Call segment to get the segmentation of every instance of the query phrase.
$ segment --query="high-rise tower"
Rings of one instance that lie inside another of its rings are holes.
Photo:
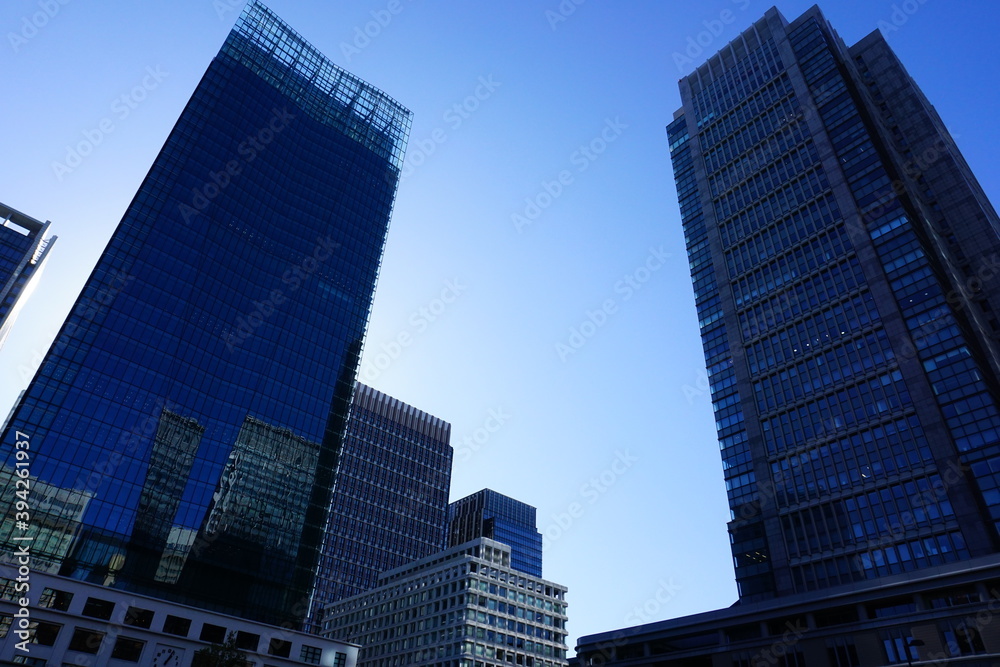
[[[42,222],[0,203],[0,348],[6,339],[21,307],[40,274],[50,251],[57,237],[53,236],[46,238],[45,234],[50,226],[49,222]]]
[[[542,577],[542,536],[536,525],[536,508],[532,506],[489,489],[484,489],[476,493],[451,503],[449,507],[448,544],[453,547],[480,537],[496,540],[511,547],[511,567],[537,577]]]
[[[369,591],[378,585],[380,574],[440,551],[445,547],[450,483],[453,454],[450,444],[451,424],[358,382],[354,394],[330,509],[310,616],[309,630],[319,632],[324,605]]]
[[[337,67],[260,3],[251,0],[185,107],[4,432],[3,493],[15,497],[15,440],[29,442],[31,479],[57,497],[77,498],[75,503],[36,505],[29,524],[4,521],[4,553],[13,554],[17,538],[32,537],[33,564],[45,571],[276,624],[301,622],[307,613],[336,468],[411,114],[377,89]]]
[[[998,549],[1000,424],[998,364],[1000,244],[997,216],[934,110],[877,31],[848,48],[815,7],[789,23],[774,9],[680,83],[683,104],[668,132],[732,514],[730,533],[741,598],[752,600],[824,588],[996,553]]]

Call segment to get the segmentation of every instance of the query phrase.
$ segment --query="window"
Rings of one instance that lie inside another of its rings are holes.
[[[169,634],[179,636],[186,637],[190,631],[191,619],[184,618],[171,615],[167,615],[163,627],[163,632]]]
[[[0,599],[13,601],[18,599],[19,595],[16,589],[17,584],[14,580],[7,578],[0,578]]]
[[[46,587],[40,597],[38,606],[42,608],[48,608],[59,611],[68,611],[71,602],[73,598],[73,593],[67,592]]]
[[[912,598],[909,596],[883,600],[868,605],[868,613],[870,617],[882,618],[916,612],[916,605]]]
[[[260,639],[260,635],[242,631],[237,631],[236,644],[239,649],[247,650],[255,652],[257,651]]]
[[[12,625],[13,620],[13,616],[10,614],[2,613],[0,616],[0,639],[5,638],[7,635]]]
[[[77,628],[74,632],[69,644],[69,649],[86,653],[95,654],[100,650],[105,633],[90,630],[83,628]]]
[[[945,608],[949,607],[976,603],[980,601],[979,595],[974,588],[957,588],[933,592],[929,599],[930,606],[935,609]]]
[[[829,663],[832,667],[860,667],[861,663],[854,642],[850,639],[843,637],[838,637],[827,640],[827,651]]]
[[[942,626],[942,631],[946,648],[950,656],[954,657],[981,654],[986,652],[981,636],[977,628],[969,626],[965,621],[960,622],[946,621]]]
[[[334,660],[333,667],[346,667],[347,661],[347,654],[339,652],[336,652]]]
[[[920,660],[918,646],[914,641],[909,629],[907,628],[892,628],[881,632],[882,639],[887,661],[890,663],[903,663],[912,660]]]
[[[88,598],[82,612],[83,615],[104,620],[110,620],[114,609],[114,602],[97,598],[89,597]]]
[[[306,645],[301,646],[300,659],[307,664],[319,664],[321,658],[322,652],[320,648]]]
[[[141,656],[142,650],[145,642],[125,637],[119,637],[116,642],[112,652],[112,658],[120,659],[130,662],[138,662]]]
[[[289,657],[291,648],[291,642],[275,638],[271,638],[269,642],[268,654],[279,657]]]
[[[151,628],[154,613],[153,611],[130,606],[127,611],[124,621],[126,625],[143,628]]]
[[[226,630],[224,627],[211,624],[205,623],[202,628],[200,635],[200,640],[216,644],[221,644],[225,643]]]
[[[34,631],[32,642],[44,646],[54,646],[61,627],[62,626],[55,624],[40,621],[31,623],[31,627]]]
[[[15,656],[12,661],[15,664],[20,664],[27,665],[31,667],[45,667],[47,663],[45,659],[23,656]]]

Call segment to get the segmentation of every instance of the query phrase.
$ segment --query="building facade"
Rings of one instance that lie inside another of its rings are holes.
[[[323,607],[331,602],[348,598],[376,587],[381,573],[441,551],[445,546],[448,504],[453,453],[450,443],[451,424],[358,382],[354,394],[327,525],[310,616],[310,631],[319,632]]]
[[[967,560],[961,568],[944,565],[812,593],[798,594],[581,638],[572,666],[597,667],[612,665],[620,667],[876,667],[911,664],[926,667],[995,667],[1000,661],[1000,565],[992,558]]]
[[[3,569],[0,573],[0,665],[17,664],[39,667],[66,665],[108,665],[118,667],[191,667],[196,652],[225,643],[231,636],[244,656],[247,667],[289,667],[293,665],[320,665],[324,667],[355,667],[359,646],[156,599],[133,594],[112,588],[49,574],[30,574],[27,588],[17,571]]]
[[[901,664],[952,664],[975,667],[1000,664],[1000,606],[996,474],[1000,444],[997,359],[1000,238],[997,216],[936,113],[878,32],[848,47],[814,7],[790,23],[775,8],[680,83],[683,106],[667,128],[732,515],[729,529],[741,601],[731,608],[580,638],[577,665],[712,667],[861,667]]]
[[[485,489],[450,504],[449,509],[448,540],[449,546],[459,545],[479,537],[486,537],[511,546],[511,567],[536,577],[542,577],[542,536],[536,526],[536,508],[489,489]]]
[[[511,664],[527,667],[557,667],[566,664],[566,588],[511,567],[512,549],[507,545],[481,537],[383,574],[376,590],[328,605],[322,630],[325,637],[362,644],[358,665],[369,667],[416,665],[427,667],[504,667]]]
[[[1000,435],[998,336],[1000,226],[995,213],[938,116],[878,32],[847,47],[815,7],[789,23],[775,8],[680,83],[683,106],[667,129],[732,514],[729,530],[741,600],[755,601],[821,589],[998,554]]]
[[[51,222],[42,222],[0,203],[0,347],[1,349],[21,308],[33,289],[57,236],[45,237]]]
[[[13,497],[23,469],[54,498],[71,497],[74,502],[33,506],[29,522],[5,520],[0,541],[9,555],[21,539],[32,540],[33,569],[268,623],[300,625],[307,616],[334,479],[411,114],[380,91],[337,67],[259,2],[250,1],[194,91],[2,435],[5,497]]]

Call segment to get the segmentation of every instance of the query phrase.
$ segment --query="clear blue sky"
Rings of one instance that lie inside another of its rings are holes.
[[[553,0],[470,3],[453,0],[358,0],[351,2],[271,0],[270,7],[337,63],[386,91],[415,112],[405,179],[399,188],[359,379],[453,424],[453,499],[488,486],[538,507],[539,527],[546,532],[545,576],[570,587],[570,648],[580,635],[727,606],[737,598],[726,530],[728,512],[664,130],[679,102],[676,81],[764,13],[771,4],[757,0],[566,1]],[[39,353],[44,352],[192,91],[235,20],[241,1],[184,0],[159,3],[8,0],[0,8],[0,68],[5,96],[0,144],[0,200],[36,218],[51,220],[59,238],[41,284],[0,354],[0,411],[7,413]],[[997,64],[1000,60],[1000,6],[986,2],[839,0],[822,6],[840,34],[852,44],[883,22],[890,42],[948,124],[991,199],[1000,200]],[[675,62],[698,36],[708,47],[688,64]],[[790,0],[777,5],[791,19],[809,7],[806,0]],[[67,164],[67,146],[94,143],[87,156]]]

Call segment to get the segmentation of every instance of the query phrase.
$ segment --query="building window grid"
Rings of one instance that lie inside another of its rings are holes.
[[[837,226],[810,241],[789,249],[787,253],[758,264],[752,271],[733,281],[733,293],[737,308],[741,308],[767,296],[788,284],[806,278],[812,274],[821,272],[850,255],[854,255],[852,246],[843,227]]]
[[[845,340],[838,340],[836,346],[827,346],[821,352],[800,363],[788,366],[778,372],[768,375],[753,384],[758,410],[762,415],[780,410],[848,381],[855,381],[884,367],[895,365],[892,347],[884,330],[878,329],[868,334]]]

